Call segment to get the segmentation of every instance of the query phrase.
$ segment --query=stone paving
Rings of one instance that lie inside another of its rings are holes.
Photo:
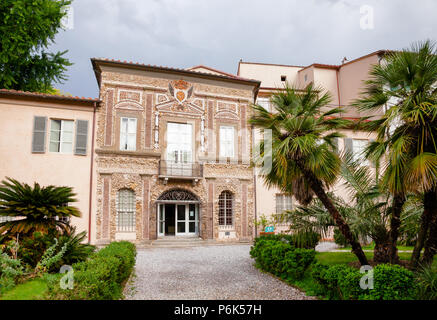
[[[268,274],[261,272],[253,266],[253,259],[249,256],[250,245],[230,245],[228,246],[207,246],[176,248],[154,248],[138,250],[135,274],[125,289],[125,297],[129,300],[179,300],[183,299],[192,300],[239,300],[243,299],[252,300],[303,300],[314,299]]]

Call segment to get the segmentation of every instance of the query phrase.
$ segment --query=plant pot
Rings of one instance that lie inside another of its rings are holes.
[[[260,236],[274,235],[276,233],[272,232],[260,232]]]

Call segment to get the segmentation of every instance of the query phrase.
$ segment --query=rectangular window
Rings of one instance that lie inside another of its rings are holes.
[[[268,98],[258,98],[257,100],[257,104],[261,106],[268,111],[271,112],[271,108],[270,99]]]
[[[357,139],[353,139],[352,142],[353,157],[355,161],[367,161],[365,158],[364,151],[368,143],[368,140]]]
[[[50,137],[50,152],[60,153],[67,154],[71,154],[73,150],[73,141],[74,121],[64,120],[51,120]]]
[[[279,214],[283,213],[285,211],[289,211],[293,209],[292,198],[292,196],[290,195],[280,194],[276,194],[276,213]]]
[[[134,151],[136,150],[137,120],[136,118],[121,118],[120,137],[120,150],[127,151]]]
[[[233,158],[235,155],[235,128],[231,126],[220,126],[220,157],[227,158]]]

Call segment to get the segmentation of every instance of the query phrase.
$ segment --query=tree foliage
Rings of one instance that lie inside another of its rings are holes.
[[[14,220],[0,223],[0,234],[5,232],[9,235],[24,234],[30,234],[36,231],[48,232],[51,229],[57,229],[63,231],[69,231],[69,224],[58,218],[75,216],[80,217],[80,211],[75,207],[68,205],[77,201],[71,187],[60,187],[52,186],[42,187],[36,182],[33,187],[27,184],[23,184],[11,178],[7,178],[0,187],[0,216],[13,217]]]
[[[53,82],[61,82],[66,80],[65,70],[71,63],[64,57],[67,51],[51,53],[47,49],[55,41],[55,36],[61,27],[61,22],[66,13],[64,8],[71,4],[71,0],[1,0],[0,5],[0,88],[37,92],[51,92]]]

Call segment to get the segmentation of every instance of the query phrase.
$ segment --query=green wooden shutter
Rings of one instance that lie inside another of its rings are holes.
[[[345,138],[344,140],[344,144],[345,152],[349,152],[349,153],[353,154],[353,139],[349,138]]]
[[[334,148],[334,152],[337,154],[339,154],[339,138],[334,138],[333,141]]]
[[[88,121],[86,120],[77,120],[76,123],[76,135],[75,154],[78,155],[86,155],[87,153],[88,128]]]
[[[46,132],[47,122],[47,117],[43,117],[35,116],[34,119],[33,133],[32,144],[32,153],[45,153]]]

